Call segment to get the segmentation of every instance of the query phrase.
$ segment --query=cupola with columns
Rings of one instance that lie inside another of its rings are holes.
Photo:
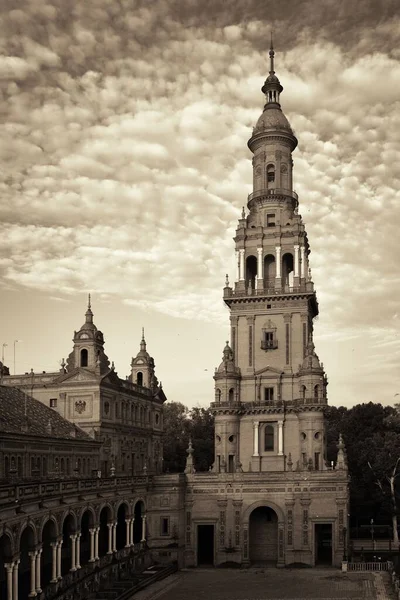
[[[131,382],[137,385],[153,389],[157,388],[158,384],[158,381],[155,375],[155,365],[154,360],[147,351],[147,347],[144,332],[144,328],[142,328],[142,338],[140,344],[140,349],[135,358],[132,358],[131,365],[131,373],[130,378]]]
[[[318,314],[318,305],[309,267],[310,249],[306,229],[298,210],[298,197],[293,188],[293,167],[292,154],[298,142],[280,104],[280,98],[283,88],[275,72],[274,51],[271,41],[269,74],[262,88],[266,101],[262,113],[253,130],[248,146],[253,154],[253,190],[247,201],[247,211],[243,208],[234,240],[237,266],[235,283],[231,287],[227,276],[223,292],[224,300],[230,310],[231,330],[231,343],[226,345],[223,361],[215,373],[215,401],[212,405],[216,420],[215,471],[236,470],[237,465],[243,465],[243,471],[285,470],[288,455],[294,469],[311,468],[324,469],[324,429],[323,408],[326,403],[327,380],[313,346],[313,320]]]
[[[74,332],[73,340],[74,344],[73,350],[68,357],[66,364],[61,366],[66,368],[66,372],[70,372],[79,367],[84,368],[96,373],[98,376],[108,372],[110,368],[110,362],[104,351],[104,340],[103,333],[97,329],[93,321],[93,313],[91,309],[91,298],[89,293],[88,300],[88,306],[85,315],[85,322],[79,330]]]

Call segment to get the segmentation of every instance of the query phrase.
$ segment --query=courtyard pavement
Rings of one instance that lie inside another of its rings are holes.
[[[394,600],[395,596],[391,591],[388,573],[343,573],[334,569],[278,569],[261,567],[241,570],[215,569],[203,569],[185,570],[173,575],[134,595],[131,600]]]

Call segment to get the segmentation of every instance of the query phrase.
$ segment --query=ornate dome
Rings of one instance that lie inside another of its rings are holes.
[[[253,132],[253,134],[272,129],[277,130],[282,129],[292,134],[293,132],[288,121],[286,117],[280,109],[276,107],[270,107],[269,108],[267,104],[262,114],[258,120]]]
[[[223,353],[223,359],[220,365],[217,370],[217,373],[236,373],[237,371],[235,367],[233,356],[233,352],[229,345],[227,340]]]

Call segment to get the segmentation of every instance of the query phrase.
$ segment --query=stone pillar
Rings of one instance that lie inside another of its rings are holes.
[[[253,456],[259,456],[259,421],[255,421],[253,424],[253,428],[254,434],[253,438],[254,442],[254,449]]]
[[[33,551],[28,553],[28,554],[30,558],[30,592],[28,596],[30,597],[34,597],[37,595],[36,592],[36,559],[37,551]]]
[[[239,280],[242,281],[245,279],[245,260],[244,262],[245,254],[245,249],[239,249]]]
[[[115,522],[113,523],[112,536],[112,549],[114,553],[117,550],[116,545],[116,534],[117,522]]]
[[[126,542],[125,547],[129,547],[131,545],[130,538],[130,527],[131,519],[129,518],[125,520],[126,526]]]
[[[53,542],[50,544],[52,548],[52,574],[51,583],[53,583],[57,582],[57,550],[58,542]]]
[[[94,562],[95,560],[95,546],[94,541],[96,529],[95,528],[91,528],[89,529],[90,537],[90,555],[89,562]]]
[[[75,565],[77,570],[81,568],[80,561],[80,547],[81,533],[78,533],[76,539],[76,565]]]
[[[36,561],[36,591],[38,595],[42,592],[41,585],[41,560],[42,548],[41,548],[37,550]]]
[[[5,563],[5,567],[7,575],[6,574],[7,582],[7,600],[13,600],[13,574],[14,562],[10,562],[12,563]]]
[[[99,551],[98,547],[99,535],[100,527],[97,527],[95,530],[95,553],[94,551],[95,556],[95,560],[99,560]]]
[[[300,247],[300,277],[303,278],[305,277],[305,259],[306,261],[305,252],[305,246],[303,245],[301,246]]]
[[[130,545],[133,546],[134,544],[134,523],[135,519],[136,518],[132,517],[130,527]]]
[[[278,455],[283,455],[283,420],[279,420],[278,423]]]
[[[61,565],[62,549],[63,541],[62,539],[58,541],[57,548],[57,580],[61,580],[62,579],[61,570]]]
[[[263,272],[263,248],[258,246],[257,251],[257,277],[259,285],[257,286],[260,288],[262,287],[262,283],[264,275]]]
[[[280,279],[281,277],[281,246],[277,246],[275,247],[276,257],[276,279]]]
[[[19,559],[15,561],[14,560],[13,567],[13,600],[18,600],[18,579],[19,565],[20,561]]]
[[[71,562],[71,566],[70,571],[72,572],[76,571],[76,539],[77,535],[76,534],[72,534],[71,536],[70,534],[71,546],[72,553]]]
[[[299,276],[299,246],[300,245],[296,244],[294,246],[294,272],[293,274],[294,278],[298,278]]]
[[[239,257],[239,253],[236,249],[235,253],[236,261],[236,281],[239,281],[240,277],[240,266]]]
[[[108,530],[108,549],[107,554],[112,554],[113,542],[113,523],[109,523],[107,524]]]
[[[143,515],[142,518],[142,537],[141,542],[145,542],[146,540],[146,515]]]

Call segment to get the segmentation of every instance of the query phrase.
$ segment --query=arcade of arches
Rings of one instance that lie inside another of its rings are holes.
[[[0,538],[0,597],[9,600],[24,600],[38,596],[47,585],[60,581],[67,574],[78,570],[88,563],[97,563],[103,556],[112,554],[122,549],[145,543],[147,536],[145,502],[139,499],[134,502],[123,500],[113,506],[107,503],[96,506],[91,505],[75,510],[70,509],[63,513],[47,513],[41,518],[22,521],[19,527],[5,528]]]

